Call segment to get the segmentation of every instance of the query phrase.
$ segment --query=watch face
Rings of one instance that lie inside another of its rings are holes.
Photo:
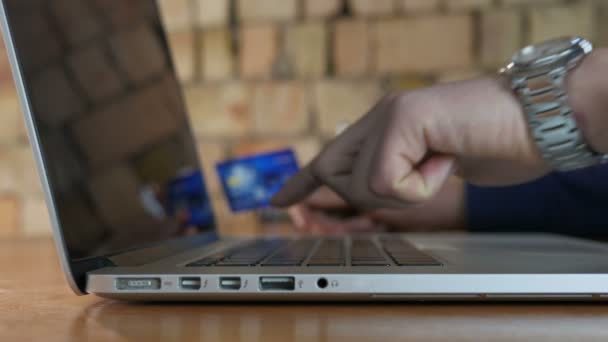
[[[531,45],[526,47],[516,54],[513,58],[514,63],[520,65],[529,65],[533,63],[540,63],[558,58],[562,52],[566,51],[572,47],[575,43],[572,38],[557,38],[559,39],[552,40],[535,45]]]

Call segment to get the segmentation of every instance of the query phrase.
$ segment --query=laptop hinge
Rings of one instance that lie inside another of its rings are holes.
[[[112,267],[116,266],[112,261],[105,257],[96,257],[72,262],[71,266],[72,270],[76,283],[81,291],[84,293],[86,289],[86,285],[87,275],[88,272],[106,267]]]

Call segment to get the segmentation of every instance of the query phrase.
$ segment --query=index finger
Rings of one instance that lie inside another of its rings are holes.
[[[275,194],[271,200],[271,205],[282,208],[291,206],[305,199],[322,186],[322,182],[314,175],[310,164],[309,164],[288,180],[288,181],[279,192]]]

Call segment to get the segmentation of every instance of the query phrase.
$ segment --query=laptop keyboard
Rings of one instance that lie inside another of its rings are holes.
[[[350,238],[305,238],[296,240],[282,239],[263,239],[251,241],[213,254],[187,264],[186,267],[227,266],[261,266],[265,267],[290,266],[389,266],[441,266],[440,262],[429,254],[423,252],[405,240],[397,238],[383,237],[376,239],[364,237],[354,237]]]

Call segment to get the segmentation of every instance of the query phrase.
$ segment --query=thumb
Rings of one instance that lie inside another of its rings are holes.
[[[424,202],[430,199],[436,195],[454,171],[456,163],[454,156],[435,154],[426,159],[418,165],[410,169],[410,171],[398,178],[393,180],[393,189],[392,193],[400,200],[411,202]]]

